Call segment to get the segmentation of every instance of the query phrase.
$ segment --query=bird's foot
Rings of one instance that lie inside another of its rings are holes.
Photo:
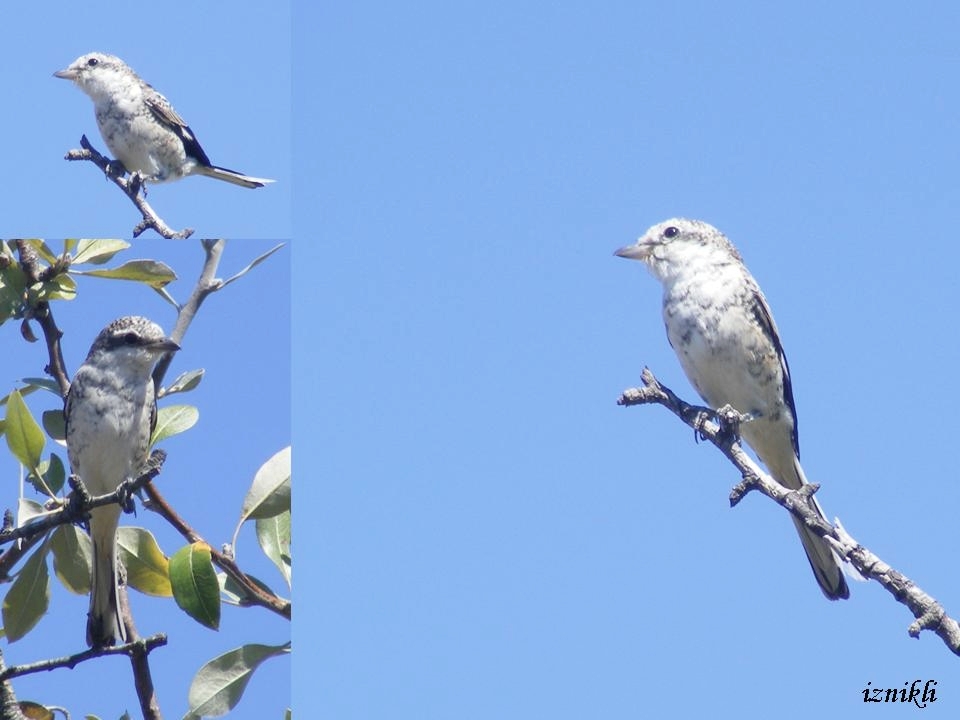
[[[121,178],[128,172],[122,162],[118,160],[111,160],[107,162],[105,171],[109,178]]]
[[[144,176],[140,171],[133,172],[128,181],[128,188],[131,196],[136,197],[142,188],[143,192],[143,196],[147,197],[147,188]]]
[[[716,410],[711,412],[703,412],[698,419],[698,427],[708,420],[715,420],[719,428],[719,433],[722,438],[731,440],[735,442],[740,440],[740,428],[742,424],[749,422],[755,419],[754,415],[741,413],[730,405],[727,404]]]
[[[118,502],[122,510],[126,513],[135,513],[135,505],[133,501],[133,481],[129,479],[125,479],[117,488],[118,496]]]

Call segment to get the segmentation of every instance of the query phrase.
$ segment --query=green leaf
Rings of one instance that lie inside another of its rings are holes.
[[[188,695],[188,715],[207,717],[220,717],[235,707],[241,698],[252,675],[259,665],[269,658],[290,653],[290,643],[279,646],[249,644],[230,651],[208,662],[198,671],[193,680]]]
[[[47,546],[45,542],[27,559],[6,595],[2,605],[2,616],[5,633],[10,642],[15,642],[27,634],[47,611],[49,605],[50,593],[49,575],[46,563]]]
[[[27,386],[22,390],[22,394],[25,395],[37,389],[44,389],[61,398],[59,384],[54,380],[47,378],[29,377],[20,379]]]
[[[243,276],[253,268],[264,261],[270,256],[276,252],[284,246],[284,243],[281,243],[266,252],[255,259],[243,269],[230,278],[222,282],[220,286],[221,289]]]
[[[53,566],[55,574],[67,590],[78,595],[88,595],[91,589],[90,585],[92,558],[92,542],[87,534],[74,525],[60,525],[51,534],[50,547],[53,557]]]
[[[66,431],[65,422],[65,417],[62,409],[44,411],[41,416],[41,421],[44,429],[49,437],[55,441],[65,443],[65,435]]]
[[[17,526],[21,527],[27,524],[34,518],[45,514],[47,511],[41,503],[31,499],[21,497],[18,499],[17,520]]]
[[[169,293],[165,288],[153,288],[159,295],[175,309],[179,312],[182,308],[177,302]]]
[[[246,599],[249,595],[246,590],[237,583],[231,576],[221,572],[217,574],[218,580],[222,592],[226,597],[225,601],[235,605],[247,605]],[[249,573],[245,575],[258,587],[265,593],[275,597],[280,597],[268,585]]]
[[[131,527],[119,527],[117,539],[120,556],[127,570],[127,585],[143,593],[156,597],[171,597],[173,593],[169,576],[169,563],[152,534],[143,528]]]
[[[291,512],[288,510],[280,514],[269,518],[256,519],[256,532],[259,544],[265,554],[277,567],[283,576],[289,588],[291,580]]]
[[[257,472],[253,482],[244,499],[240,516],[231,541],[233,546],[237,548],[237,539],[242,525],[249,519],[254,519],[271,517],[290,509],[291,505],[290,493],[291,449],[287,446],[269,459]]]
[[[102,264],[112,259],[115,254],[131,246],[127,241],[113,239],[115,240],[80,240],[77,246],[77,253],[73,256],[72,265],[85,263],[96,264]]]
[[[183,432],[189,429],[198,421],[199,411],[196,407],[187,405],[175,405],[158,408],[157,423],[151,438],[151,446],[156,444],[172,436]]]
[[[185,372],[178,376],[171,385],[163,390],[159,396],[162,397],[181,392],[186,392],[195,389],[200,383],[205,372],[202,368]]]
[[[28,295],[29,304],[33,306],[42,301],[59,300],[72,300],[76,295],[76,280],[64,273],[55,276],[46,282],[36,283],[29,288]]]
[[[162,288],[177,278],[175,272],[168,266],[162,262],[151,260],[131,260],[115,268],[99,270],[77,271],[71,270],[73,274],[142,282],[156,289]]]
[[[28,475],[27,479],[35,488],[39,493],[45,493],[49,492],[54,495],[58,493],[64,484],[66,476],[64,464],[57,454],[51,453],[50,459],[42,461],[38,467],[42,481],[41,483],[33,472]]]
[[[17,705],[20,711],[26,720],[54,720],[55,717],[52,711],[40,704],[30,701],[19,701]]]
[[[6,420],[6,435],[8,447],[19,462],[30,470],[34,470],[39,465],[45,442],[43,432],[36,422],[25,404],[19,391],[14,390],[8,397]]]
[[[209,546],[203,543],[194,543],[178,550],[169,560],[169,575],[174,597],[179,607],[199,623],[212,629],[218,629],[220,618],[220,604],[219,585],[212,564]]]
[[[19,265],[15,261],[0,271],[0,323],[11,317],[17,317],[22,313],[25,300],[26,277]]]
[[[291,448],[288,446],[271,457],[257,472],[253,482],[244,500],[241,512],[241,520],[271,517],[291,509],[290,491],[291,473]]]

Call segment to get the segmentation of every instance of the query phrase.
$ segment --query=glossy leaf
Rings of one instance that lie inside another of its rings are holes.
[[[184,432],[194,425],[199,420],[199,411],[196,407],[187,405],[174,405],[158,408],[157,423],[151,439],[151,445],[158,443],[174,435]]]
[[[201,368],[181,373],[163,392],[163,396],[168,396],[175,393],[182,392],[186,392],[195,389],[200,383],[203,377],[205,371]]]
[[[289,510],[275,516],[256,520],[256,532],[259,544],[265,554],[277,567],[283,576],[289,588],[291,582],[291,513]]]
[[[49,437],[55,441],[65,445],[65,437],[66,433],[65,418],[63,410],[52,410],[44,411],[41,416],[41,421],[44,429]]]
[[[15,642],[27,634],[47,611],[49,605],[50,591],[49,574],[46,563],[47,545],[43,544],[29,556],[3,600],[2,611],[4,629],[9,642]]]
[[[127,585],[143,593],[156,597],[171,597],[173,593],[169,576],[169,563],[152,534],[143,528],[131,527],[120,527],[117,536],[118,547],[127,572]]]
[[[20,711],[26,720],[54,720],[55,717],[52,711],[44,706],[34,702],[28,701],[19,701],[17,705]]]
[[[218,717],[224,715],[238,704],[255,670],[268,658],[290,653],[290,644],[279,646],[249,644],[230,651],[206,663],[195,675],[188,694],[189,714],[205,717]]]
[[[27,387],[20,391],[24,395],[28,394],[28,388],[31,393],[34,389],[45,389],[60,397],[60,391],[58,383],[54,380],[49,378],[28,377],[21,380]]]
[[[53,568],[55,574],[66,589],[73,593],[81,595],[89,595],[92,558],[92,543],[88,535],[78,527],[71,525],[61,525],[54,530],[50,539],[50,547],[53,557]]]
[[[13,454],[21,464],[32,470],[39,465],[45,442],[43,432],[25,404],[19,391],[12,391],[8,397],[6,419],[6,430],[5,434],[8,446]]]
[[[117,279],[141,282],[157,289],[162,288],[177,278],[175,272],[168,266],[161,262],[153,260],[131,260],[115,268],[99,270],[73,271],[79,275],[86,275],[111,279]]]
[[[77,244],[77,250],[72,259],[72,264],[102,264],[110,260],[119,252],[131,246],[129,242],[113,239],[106,240],[80,240]]]
[[[247,593],[232,577],[220,571],[217,576],[221,591],[226,596],[225,601],[235,605],[246,605]],[[247,577],[258,587],[268,595],[278,596],[268,585],[251,574],[247,573]]]
[[[257,472],[253,482],[244,500],[241,515],[241,522],[251,518],[262,518],[271,517],[290,509],[291,448],[288,446],[271,457]]]
[[[64,485],[66,477],[65,468],[63,462],[58,455],[52,453],[49,460],[41,461],[38,467],[43,483],[37,481],[37,476],[31,472],[27,479],[35,488],[38,492],[46,493],[48,489],[50,493],[56,495]]]
[[[220,606],[219,584],[211,560],[210,548],[202,543],[194,543],[178,550],[169,560],[169,575],[174,597],[179,607],[201,624],[212,629],[218,629],[220,617]]]

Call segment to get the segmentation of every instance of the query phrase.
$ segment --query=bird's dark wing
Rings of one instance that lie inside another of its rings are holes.
[[[791,412],[793,423],[791,437],[794,450],[799,458],[798,423],[790,373],[788,362],[781,343],[780,336],[772,316],[768,303],[760,290],[756,287],[752,296],[752,308],[754,316],[763,330],[769,337],[776,351],[782,369],[784,402]]]
[[[159,122],[174,132],[183,142],[187,156],[194,158],[199,164],[210,166],[211,162],[197,140],[193,132],[163,95],[154,90],[145,94],[145,101],[148,107]]]
[[[155,385],[151,377],[150,383],[154,385],[153,401],[152,401],[150,421],[150,437],[152,438],[157,422],[157,407]]]
[[[64,438],[68,437],[68,427],[69,423],[68,419],[70,415],[70,409],[73,385],[72,384],[64,400],[64,407],[63,411],[64,417]]]

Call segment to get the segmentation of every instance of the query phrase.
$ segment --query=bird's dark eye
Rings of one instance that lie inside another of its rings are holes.
[[[138,335],[133,332],[128,332],[123,335],[122,338],[123,343],[129,345],[134,345],[138,343],[139,339]]]
[[[99,61],[97,58],[89,58],[87,62],[88,67],[93,67],[97,65]]]
[[[672,238],[679,234],[679,229],[674,226],[670,226],[665,229],[663,234],[667,238]]]

